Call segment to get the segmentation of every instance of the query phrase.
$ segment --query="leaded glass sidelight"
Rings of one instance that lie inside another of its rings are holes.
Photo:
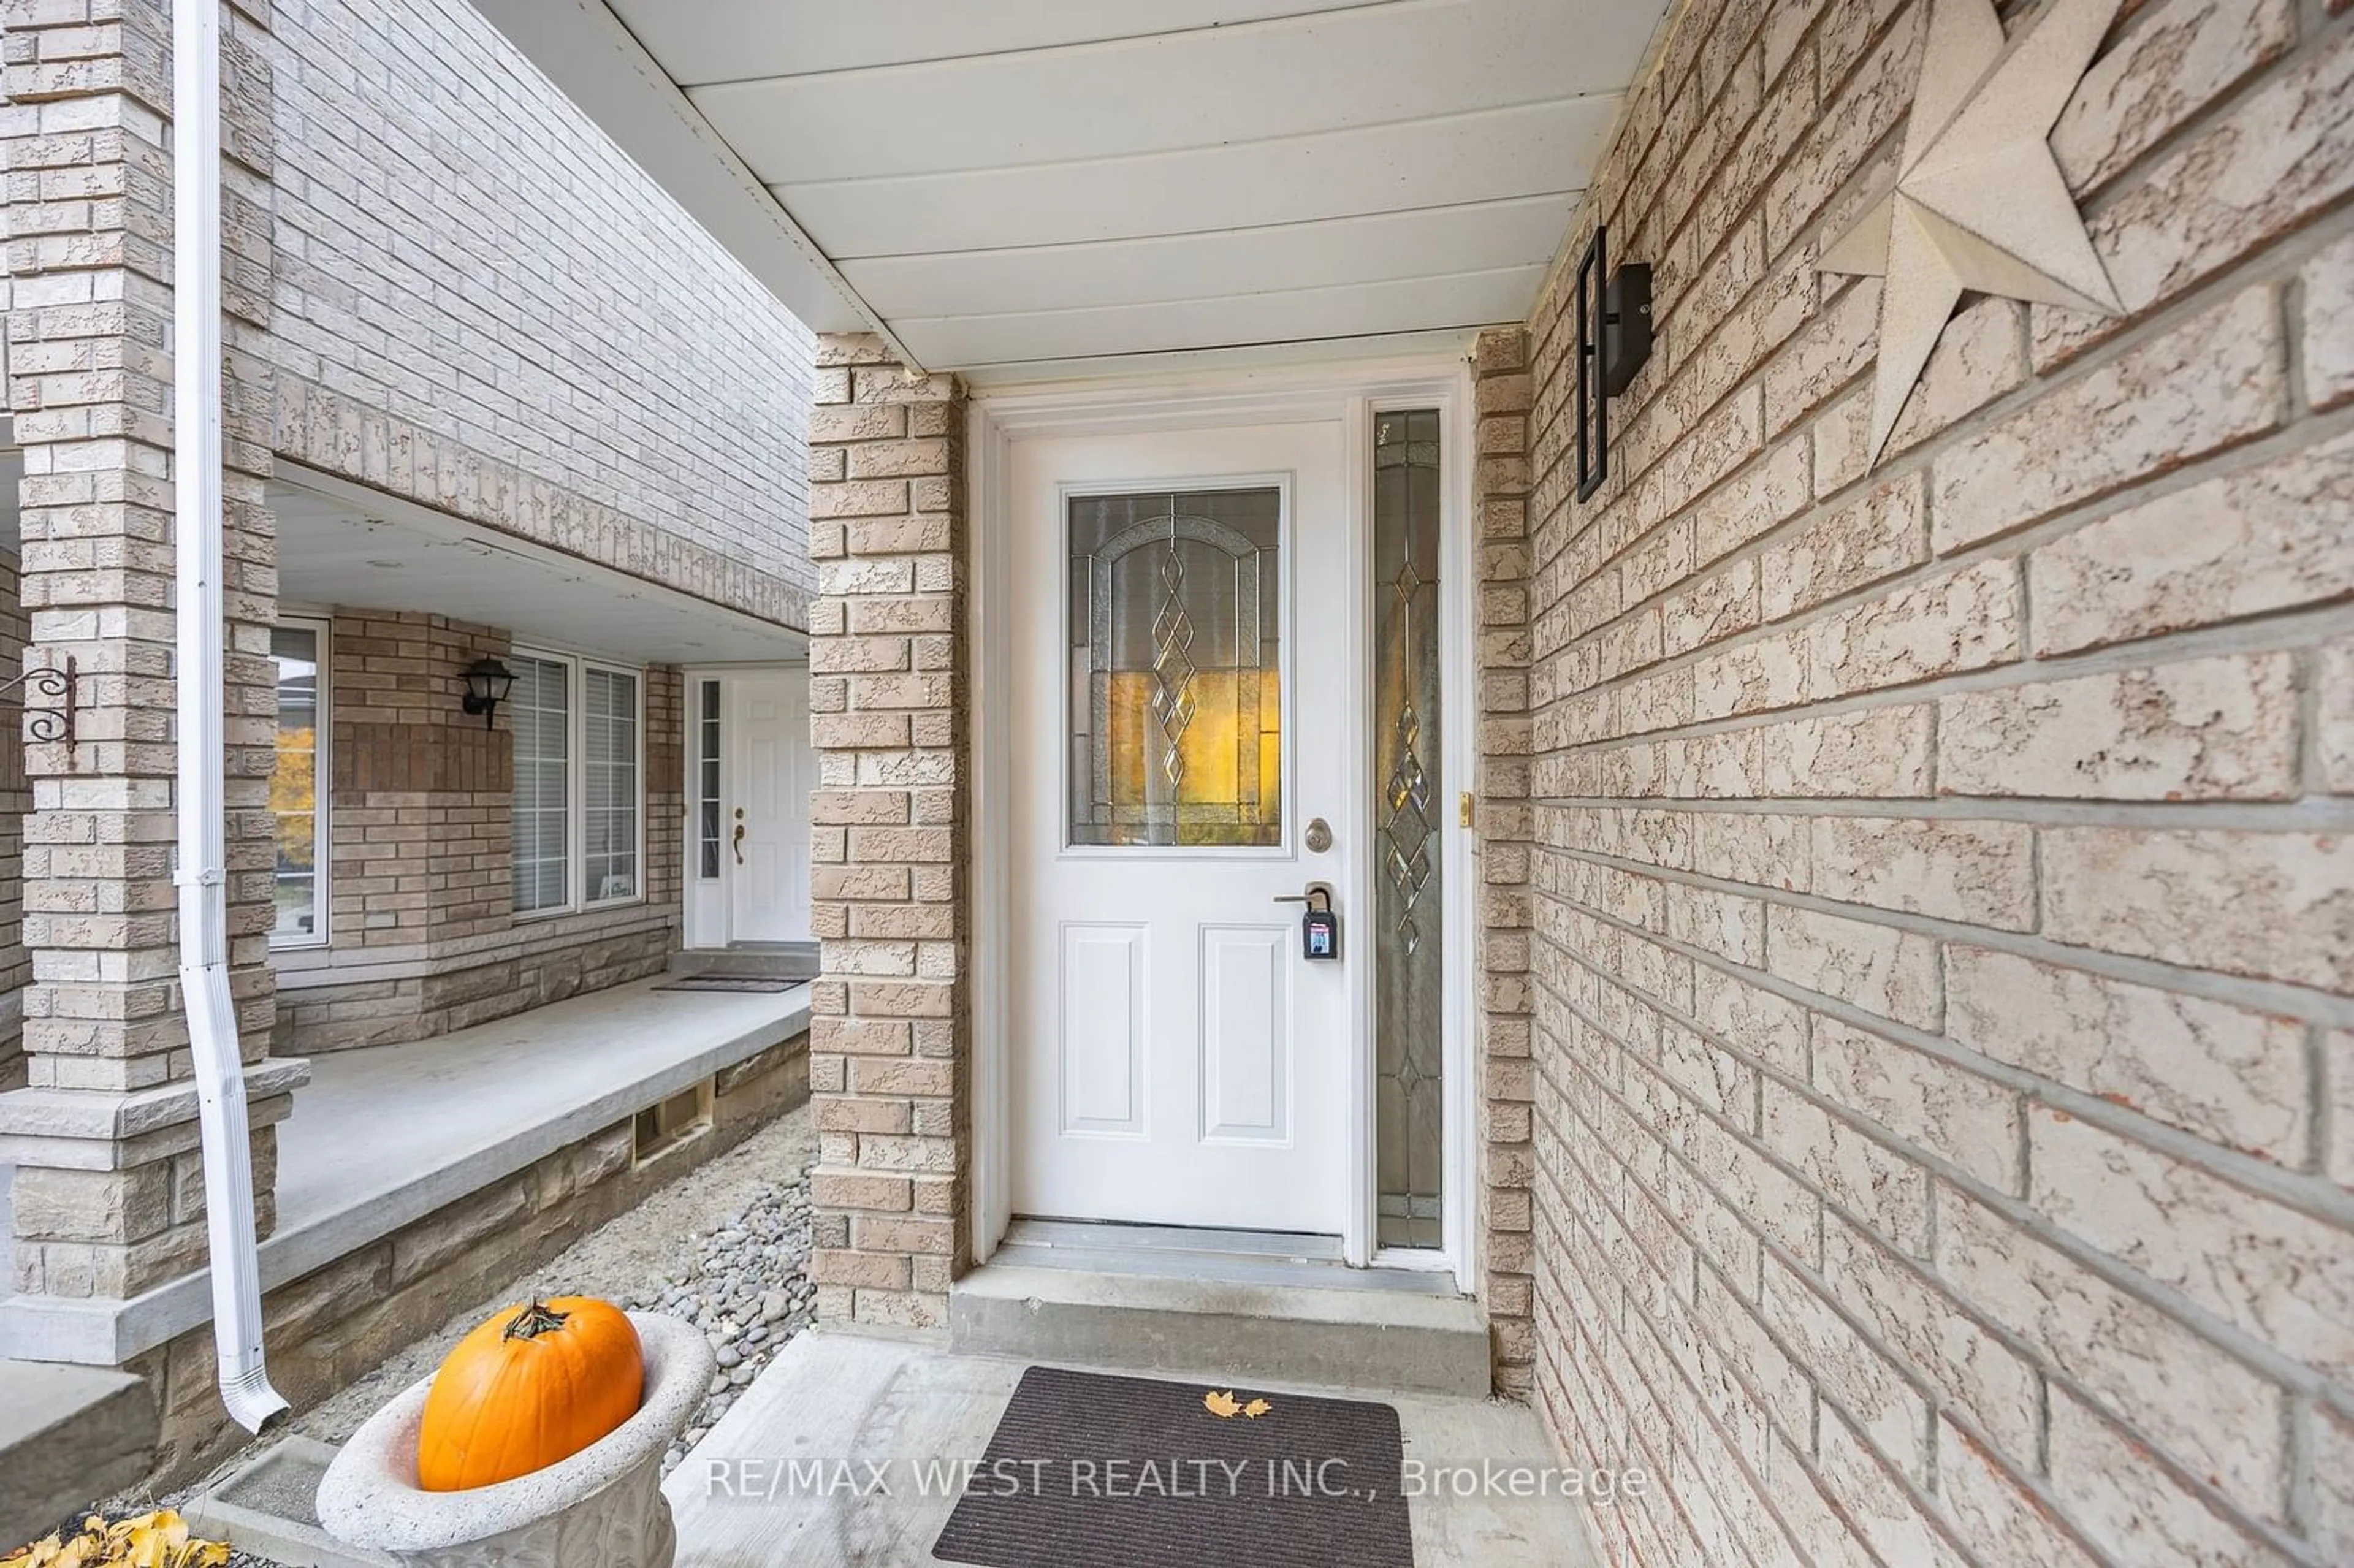
[[[1443,1245],[1442,879],[1440,874],[1439,661],[1440,415],[1419,409],[1375,415],[1373,514],[1375,921],[1378,1244],[1386,1246],[1435,1248]]]
[[[1282,492],[1270,488],[1075,496],[1067,503],[1069,590],[1069,842],[1075,846],[1273,847],[1283,843],[1280,646]]]

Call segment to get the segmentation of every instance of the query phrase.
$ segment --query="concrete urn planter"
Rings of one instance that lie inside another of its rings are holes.
[[[716,1371],[714,1353],[699,1330],[674,1318],[630,1312],[642,1346],[645,1385],[637,1414],[591,1446],[555,1465],[500,1484],[457,1491],[429,1492],[418,1486],[417,1447],[429,1378],[410,1387],[365,1423],[330,1465],[316,1492],[317,1517],[334,1538],[421,1568],[673,1568],[675,1537],[671,1510],[660,1490],[660,1465],[665,1451],[689,1424]]]

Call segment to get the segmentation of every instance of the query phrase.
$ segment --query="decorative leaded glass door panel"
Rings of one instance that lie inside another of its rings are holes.
[[[1212,492],[1076,494],[1067,499],[1072,662],[1069,844],[1278,848],[1282,844],[1281,489],[1267,486]]]

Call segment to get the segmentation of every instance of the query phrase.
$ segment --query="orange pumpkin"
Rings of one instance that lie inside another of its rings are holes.
[[[626,1316],[610,1303],[586,1298],[557,1298],[502,1310],[465,1336],[445,1360],[431,1383],[424,1407],[419,1449],[419,1480],[425,1490],[446,1491],[492,1485],[538,1470],[590,1446],[637,1413],[642,1393],[643,1366],[638,1336]]]

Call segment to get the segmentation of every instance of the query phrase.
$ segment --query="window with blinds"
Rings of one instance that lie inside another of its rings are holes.
[[[571,901],[568,879],[571,668],[567,662],[516,653],[507,661],[515,676],[505,706],[514,736],[513,807],[513,880],[514,910],[523,913],[565,907]]]
[[[589,903],[632,898],[637,895],[639,852],[639,679],[633,674],[594,667],[584,668],[584,893]]]

